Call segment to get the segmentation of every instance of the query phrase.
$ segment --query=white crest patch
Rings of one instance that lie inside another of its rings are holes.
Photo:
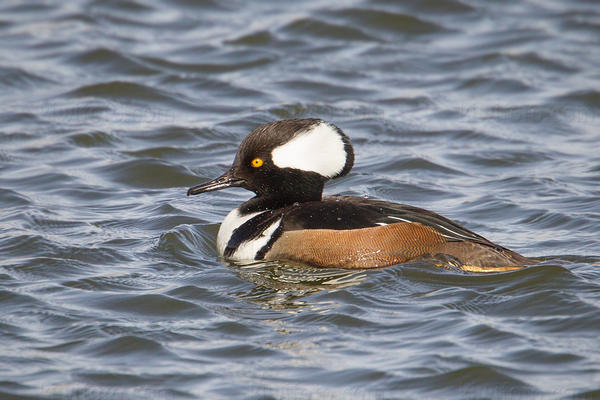
[[[288,142],[275,148],[272,152],[272,159],[274,164],[280,168],[292,168],[306,171],[315,172],[325,177],[331,178],[342,171],[346,163],[347,156],[342,138],[335,128],[326,122],[321,122],[310,129],[299,134]]]

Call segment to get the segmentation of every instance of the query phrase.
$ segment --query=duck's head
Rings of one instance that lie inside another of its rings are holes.
[[[319,119],[291,119],[274,122],[260,126],[250,133],[241,143],[231,168],[221,176],[209,182],[191,187],[186,194],[191,195],[233,187],[240,187],[256,193],[258,198],[272,199],[278,203],[288,203],[320,200],[324,184],[327,180],[346,175],[353,166],[354,158],[353,149],[349,139],[339,128],[332,124]]]

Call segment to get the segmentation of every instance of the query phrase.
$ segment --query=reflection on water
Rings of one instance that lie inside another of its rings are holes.
[[[314,312],[327,311],[336,305],[331,302],[321,302],[313,303],[303,300],[304,298],[321,291],[328,291],[345,288],[358,284],[368,278],[363,270],[356,271],[348,270],[317,268],[298,263],[259,262],[248,264],[230,264],[239,277],[255,285],[249,292],[242,295],[242,297],[262,304],[272,309],[289,312],[298,312],[305,307]]]

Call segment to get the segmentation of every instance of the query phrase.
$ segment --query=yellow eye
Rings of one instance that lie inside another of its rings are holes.
[[[257,168],[261,167],[263,164],[263,160],[260,158],[254,158],[251,162],[252,167]]]

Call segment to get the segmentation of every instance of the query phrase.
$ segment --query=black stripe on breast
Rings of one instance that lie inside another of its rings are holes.
[[[283,225],[281,222],[278,227],[273,233],[267,244],[260,249],[255,256],[255,260],[263,260],[265,257],[266,253],[270,250],[277,239],[282,235],[283,231]]]
[[[281,217],[281,210],[274,210],[276,211],[265,212],[254,217],[244,223],[234,230],[230,238],[224,251],[224,257],[231,257],[242,243],[257,238],[279,218]],[[271,244],[271,239],[265,247]]]

